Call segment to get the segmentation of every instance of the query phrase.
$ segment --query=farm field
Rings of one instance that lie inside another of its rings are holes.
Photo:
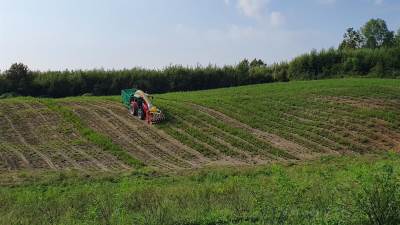
[[[399,163],[400,141],[400,80],[388,79],[335,79],[329,80],[265,84],[191,92],[180,92],[155,95],[154,103],[166,113],[167,121],[151,126],[129,115],[119,96],[75,97],[56,99],[21,97],[0,100],[0,224],[383,224],[373,222],[370,201],[382,201],[380,212],[388,212],[383,219],[398,225],[400,208],[384,208],[386,203],[400,205]]]
[[[400,80],[356,79],[344,79],[256,85],[192,92],[156,95],[154,103],[166,112],[168,120],[162,124],[151,126],[129,115],[121,103],[119,96],[103,97],[77,97],[58,99],[15,98],[0,101],[0,139],[0,169],[3,175],[19,171],[76,170],[89,172],[94,171],[125,171],[145,167],[167,171],[223,165],[248,165],[267,164],[271,162],[293,162],[311,159],[326,155],[354,155],[372,153],[381,153],[389,150],[400,151]]]
[[[4,101],[0,102],[1,130],[0,140],[1,166],[1,171],[28,170],[34,169],[45,170],[69,170],[73,169],[80,170],[102,170],[104,171],[129,169],[129,166],[122,163],[113,156],[77,134],[76,128],[71,124],[65,122],[61,116],[36,100],[17,100],[15,101]]]

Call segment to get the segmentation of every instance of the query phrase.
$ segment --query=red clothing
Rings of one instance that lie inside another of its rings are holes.
[[[145,118],[150,125],[151,122],[151,117],[150,112],[148,106],[146,102],[143,102],[143,104],[142,108],[146,118]]]

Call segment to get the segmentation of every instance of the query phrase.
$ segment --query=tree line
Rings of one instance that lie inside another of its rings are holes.
[[[338,47],[319,51],[314,50],[309,53],[301,55],[288,62],[277,63],[268,65],[258,58],[251,61],[244,59],[236,65],[219,67],[211,65],[207,66],[187,67],[176,65],[157,70],[138,68],[119,70],[108,70],[42,71],[32,71],[25,65],[21,63],[15,63],[7,70],[0,74],[0,94],[4,97],[18,95],[57,97],[75,96],[87,94],[94,95],[112,95],[119,94],[121,89],[135,87],[151,93],[160,93],[172,91],[185,91],[206,89],[281,81],[317,79],[348,76],[365,76],[395,78],[400,78],[400,29],[397,33],[389,30],[384,19],[371,19],[358,30],[351,28],[347,29],[342,41]]]

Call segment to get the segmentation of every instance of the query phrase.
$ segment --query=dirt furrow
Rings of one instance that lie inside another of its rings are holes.
[[[203,121],[199,121],[195,116],[191,115],[190,116],[192,120],[197,122],[194,123],[197,124],[201,124],[208,129],[214,130],[218,133],[214,135],[211,135],[211,139],[212,138],[217,141],[231,149],[232,149],[236,152],[241,155],[244,155],[248,160],[253,161],[260,163],[264,163],[268,160],[281,160],[277,157],[268,152],[266,152],[262,149],[248,142],[221,129],[209,123]],[[248,148],[249,146],[254,149],[258,151],[257,152],[251,151],[250,150],[245,148],[246,147],[240,149],[229,142],[224,140],[223,136],[226,136],[230,138],[245,144],[246,144]],[[196,126],[191,123],[187,122],[189,124],[193,126]]]
[[[196,166],[196,164],[202,164],[204,160],[206,160],[204,156],[185,145],[176,140],[164,132],[146,124],[142,121],[135,121],[138,119],[127,116],[127,110],[122,106],[118,105],[113,102],[99,102],[97,107],[101,107],[108,110],[111,114],[130,126],[135,125],[136,129],[140,132],[145,134],[152,139],[155,143],[160,143],[160,146],[164,148],[164,150],[171,152],[179,158],[185,159],[189,163],[193,165],[191,166]]]
[[[285,105],[289,110],[303,115],[302,117],[315,119],[329,127],[334,127],[333,131],[342,130],[340,134],[352,143],[358,145],[358,149],[364,151],[375,151],[381,149],[395,149],[399,144],[393,136],[398,135],[398,132],[394,132],[386,126],[382,126],[375,122],[372,127],[370,125],[372,120],[359,119],[351,112],[347,108],[343,108],[341,104],[337,104],[337,102],[328,101],[327,99],[315,97],[317,98],[311,99],[315,102],[309,102],[307,108],[299,106],[287,104]],[[321,102],[326,103],[321,109]],[[352,133],[354,134],[354,138],[349,137]],[[348,136],[343,136],[344,132]],[[277,104],[282,104],[281,102],[277,102]]]
[[[215,154],[217,159],[223,157],[224,155],[222,154],[216,149],[212,146],[206,143],[194,138],[189,134],[188,134],[182,129],[177,127],[171,126],[170,127],[171,129],[183,136],[189,137],[191,141],[196,142],[194,143],[199,144],[203,146],[207,149],[214,154]],[[214,156],[213,158],[207,158],[209,162],[210,161],[215,160]]]
[[[232,144],[217,136],[214,136],[213,139],[221,144],[226,146],[230,149],[236,152],[239,156],[238,160],[241,161],[245,162],[247,164],[256,164],[265,163],[265,160],[261,159],[249,154],[249,153],[232,145]]]
[[[97,107],[98,109],[106,111],[114,118],[118,120],[121,124],[121,126],[127,126],[133,130],[137,131],[137,135],[138,135],[148,143],[152,143],[160,150],[164,152],[170,156],[174,158],[175,163],[182,164],[182,166],[187,167],[183,164],[187,164],[191,167],[196,167],[197,165],[193,163],[191,159],[192,159],[196,156],[185,150],[189,147],[182,148],[184,147],[174,145],[173,143],[168,142],[165,138],[160,136],[156,131],[149,126],[143,123],[143,121],[136,120],[136,118],[128,117],[130,115],[124,110],[120,112],[126,116],[122,116],[117,114],[112,110],[108,108],[102,106],[91,104],[93,107]],[[114,104],[112,101],[110,104]]]
[[[215,153],[216,153],[217,157],[216,159],[211,159],[207,162],[204,164],[209,165],[224,165],[228,164],[233,165],[246,165],[246,163],[245,162],[232,157],[221,153],[220,151],[216,149],[212,146],[207,143],[203,142],[200,140],[193,138],[192,139],[192,141],[196,142],[196,143],[204,146],[208,149]],[[191,135],[187,134],[186,133],[185,131],[180,128],[176,127],[171,127],[171,129],[172,129],[183,135],[186,135],[192,137]]]
[[[3,146],[0,145],[0,171],[5,171],[5,170],[9,171],[13,171],[18,169],[21,168],[21,159],[11,152],[6,150]]]
[[[374,119],[370,120],[371,126],[367,124],[365,120],[361,120],[356,118],[350,113],[344,110],[340,109],[336,109],[330,108],[327,112],[315,111],[311,111],[304,109],[306,114],[311,114],[319,118],[324,119],[328,118],[327,122],[331,122],[333,124],[340,123],[344,128],[344,129],[357,132],[357,134],[365,133],[369,135],[370,139],[376,143],[378,138],[382,144],[389,144],[393,147],[400,145],[400,134],[396,131],[393,130],[386,125],[387,121],[381,121],[378,119]],[[336,118],[339,113],[340,117],[340,121]],[[329,115],[335,115],[333,117]]]
[[[386,149],[387,145],[376,139],[371,137],[371,133],[368,132],[369,135],[364,135],[363,132],[370,131],[365,129],[354,129],[354,125],[355,126],[359,126],[356,124],[349,124],[342,120],[340,121],[332,120],[331,118],[321,117],[315,114],[309,114],[305,112],[301,113],[301,117],[296,116],[298,115],[290,114],[293,116],[311,123],[313,123],[317,121],[310,119],[313,118],[317,119],[320,124],[327,129],[332,130],[332,132],[340,133],[342,137],[352,143],[359,143],[364,149],[368,149],[374,146],[378,149]],[[367,141],[368,145],[360,143],[360,139]],[[347,126],[343,126],[343,124],[347,124]],[[353,129],[349,129],[349,126],[353,128]]]
[[[324,127],[329,125],[325,123],[320,121],[317,122],[319,123],[326,126],[315,126],[314,124],[316,121],[294,115],[290,113],[282,113],[282,115],[290,120],[296,120],[300,121],[303,126],[306,126],[316,130],[329,133],[329,134],[335,136],[328,138],[324,136],[326,135],[320,135],[321,137],[325,139],[327,143],[338,146],[339,147],[334,150],[343,153],[349,153],[353,152],[349,149],[350,144],[356,145],[358,150],[364,151],[369,147],[349,138],[345,138],[345,137],[330,129]],[[334,139],[342,139],[342,141],[345,141],[349,143],[342,144],[337,140]]]
[[[311,151],[304,147],[281,137],[280,136],[256,129],[224,114],[216,110],[202,106],[197,104],[191,103],[190,105],[194,108],[207,114],[228,124],[234,127],[242,129],[252,134],[257,137],[261,140],[266,141],[273,146],[277,148],[283,150],[287,150],[291,154],[297,157],[302,158],[312,158],[316,155],[310,152]]]
[[[383,109],[388,109],[399,110],[400,108],[400,104],[398,101],[385,99],[369,98],[358,98],[347,96],[338,97],[336,96],[317,96],[316,98],[320,100],[325,101],[333,102],[337,104],[345,104],[350,105],[354,107],[361,108]]]
[[[146,151],[151,151],[153,155],[157,157],[161,160],[168,163],[172,167],[176,169],[181,167],[185,168],[186,167],[191,167],[190,163],[187,162],[179,157],[174,155],[163,146],[156,142],[158,141],[152,139],[147,135],[139,130],[137,126],[133,125],[129,122],[127,123],[117,117],[107,110],[100,112],[102,113],[106,113],[109,118],[109,122],[118,126],[116,127],[122,127],[122,129],[125,129],[125,133],[132,133],[133,130],[137,140],[137,144],[141,145]],[[105,109],[97,109],[100,111]]]
[[[211,129],[213,129],[220,133],[220,138],[222,138],[221,136],[223,135],[240,142],[240,143],[244,143],[246,146],[242,151],[247,152],[252,155],[259,155],[257,156],[266,159],[272,160],[276,160],[280,161],[285,159],[271,153],[269,149],[262,149],[262,148],[251,143],[237,136],[235,136],[217,127],[210,123],[206,122],[198,121],[197,117],[192,116],[190,117],[199,123],[200,123],[204,124]],[[249,147],[258,152],[250,151],[250,149],[246,149],[246,147]],[[203,112],[200,112],[208,116],[210,115]],[[270,143],[264,142],[262,142],[268,144]],[[214,118],[216,118],[215,117],[210,116]],[[257,137],[256,138],[259,140]],[[267,145],[270,146],[272,145]],[[264,157],[269,157],[267,158]]]
[[[124,126],[119,126],[115,125],[108,120],[107,116],[103,116],[92,110],[88,107],[83,106],[80,104],[75,103],[70,106],[74,108],[74,112],[88,123],[89,126],[98,131],[104,133],[110,137],[118,144],[122,145],[122,147],[135,157],[136,157],[144,162],[149,165],[162,168],[174,168],[176,167],[172,164],[165,162],[152,154],[158,151],[146,148],[139,144],[143,140],[141,140],[129,130],[128,131],[124,130]]]
[[[44,149],[51,159],[53,161],[54,165],[58,167],[58,169],[73,169],[84,170],[73,157],[70,156],[71,151],[66,151],[56,138],[56,135],[53,133],[49,133],[45,126],[36,119],[32,120],[26,120],[26,118],[39,118],[38,117],[35,112],[30,112],[29,114],[27,113],[25,118],[20,118],[24,123],[25,127],[29,132],[32,138],[36,140],[36,146]],[[48,140],[51,136],[51,141]]]
[[[277,133],[282,135],[277,135],[278,137],[285,136],[284,139],[288,140],[291,142],[298,143],[301,147],[310,152],[305,152],[305,154],[310,155],[310,158],[318,157],[322,154],[339,154],[339,153],[331,149],[322,143],[320,143],[310,137],[315,134],[304,130],[300,130],[301,134],[290,125],[284,125],[281,123],[272,119],[267,121],[269,123],[261,124],[265,129],[274,130],[274,131],[265,132],[269,134],[273,134]],[[241,110],[248,110],[241,106],[237,106],[236,108],[232,108],[232,106],[224,104],[223,107],[231,110],[235,112],[241,114],[236,109],[237,107]],[[262,118],[263,114],[256,113],[253,115]],[[300,154],[296,157],[307,159]],[[263,138],[266,140],[269,138]]]
[[[5,115],[4,117],[8,122],[10,126],[21,143],[27,148],[34,152],[41,157],[42,160],[45,161],[49,168],[50,167],[52,169],[57,169],[57,168],[53,162],[51,160],[49,156],[38,150],[27,142],[24,137],[24,135],[22,135],[14,125],[12,121],[9,117]]]
[[[9,156],[8,158],[5,153],[5,151],[4,153],[0,147],[0,172],[5,171],[15,170],[15,166],[12,160],[11,161]]]
[[[217,143],[218,142],[224,146],[228,146],[228,149],[232,149],[240,155],[245,155],[249,160],[264,161],[268,158],[269,160],[274,159],[278,159],[275,155],[269,152],[271,145],[267,144],[266,142],[262,142],[265,149],[261,146],[257,146],[251,142],[241,137],[234,135],[223,129],[218,126],[213,122],[218,120],[202,111],[200,116],[198,110],[193,111],[191,107],[185,106],[179,105],[181,106],[174,106],[174,111],[179,115],[186,115],[181,117],[173,117],[178,121],[184,121],[191,125],[199,129],[204,130],[204,133],[213,138],[218,138]],[[252,136],[257,140],[259,140],[256,137]]]
[[[122,132],[114,125],[110,123],[106,119],[94,112],[89,110],[88,108],[80,105],[73,105],[74,112],[84,120],[86,121],[91,128],[108,136],[116,143],[120,145],[130,154],[136,157],[144,162],[149,165],[158,167],[163,165],[158,162],[156,157],[151,154],[139,145],[136,145],[132,142],[136,139],[132,139],[127,135]]]
[[[40,156],[26,148],[25,146],[21,147],[19,146],[21,145],[19,140],[12,129],[7,120],[4,116],[6,114],[0,112],[0,144],[5,150],[3,151],[15,152],[15,154],[19,156],[21,159],[23,163],[25,160],[27,165],[31,165],[33,167],[44,164],[45,162],[41,160]],[[3,104],[0,105],[0,110],[4,110],[7,106]],[[12,148],[11,146],[16,146]]]
[[[61,119],[59,118],[51,119],[50,115],[46,115],[45,117],[41,111],[41,108],[46,106],[38,105],[25,104],[28,107],[35,110],[41,119],[43,125],[45,125],[50,132],[51,130],[54,135],[53,137],[57,139],[57,141],[61,142],[61,144],[65,145],[65,150],[69,152],[69,151],[73,150],[73,151],[76,155],[77,156],[73,158],[77,160],[78,160],[78,165],[82,165],[86,168],[98,168],[104,171],[108,171],[109,169],[101,162],[93,156],[80,149],[69,143],[68,143],[64,140],[66,135],[64,133],[64,137],[62,137],[53,125],[54,123],[59,124],[59,123]],[[84,149],[89,150],[89,147]],[[51,120],[53,121],[48,121]],[[66,139],[69,140],[71,139]]]
[[[197,141],[210,147],[215,151],[217,151],[220,156],[222,158],[232,160],[230,159],[235,159],[235,162],[241,162],[241,164],[249,164],[264,163],[268,161],[269,160],[264,157],[266,156],[258,155],[259,154],[253,155],[249,154],[249,152],[245,151],[234,146],[230,143],[226,141],[222,138],[217,135],[209,135],[208,138],[222,146],[223,146],[230,151],[233,151],[233,154],[227,155],[226,152],[220,152],[222,151],[216,149],[208,144],[203,142],[200,140],[193,138]],[[181,118],[174,117],[178,121],[179,121],[187,127],[190,127],[194,129],[199,129],[203,131],[205,133],[209,133],[203,128],[208,128],[206,129],[212,128],[211,126],[207,126],[202,128],[198,127],[187,121]]]
[[[19,168],[32,168],[32,167],[29,162],[26,158],[23,153],[22,153],[17,149],[8,145],[7,145],[4,143],[0,144],[0,148],[6,151],[13,153],[13,154],[18,157],[14,160],[18,162]]]

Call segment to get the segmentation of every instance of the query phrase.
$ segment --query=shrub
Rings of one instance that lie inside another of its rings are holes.
[[[393,171],[393,167],[389,166],[385,166],[382,172],[377,174],[374,178],[372,183],[364,186],[363,191],[359,194],[357,202],[358,207],[362,213],[367,217],[363,223],[364,224],[378,225],[389,224],[400,224],[400,184],[395,175]]]

